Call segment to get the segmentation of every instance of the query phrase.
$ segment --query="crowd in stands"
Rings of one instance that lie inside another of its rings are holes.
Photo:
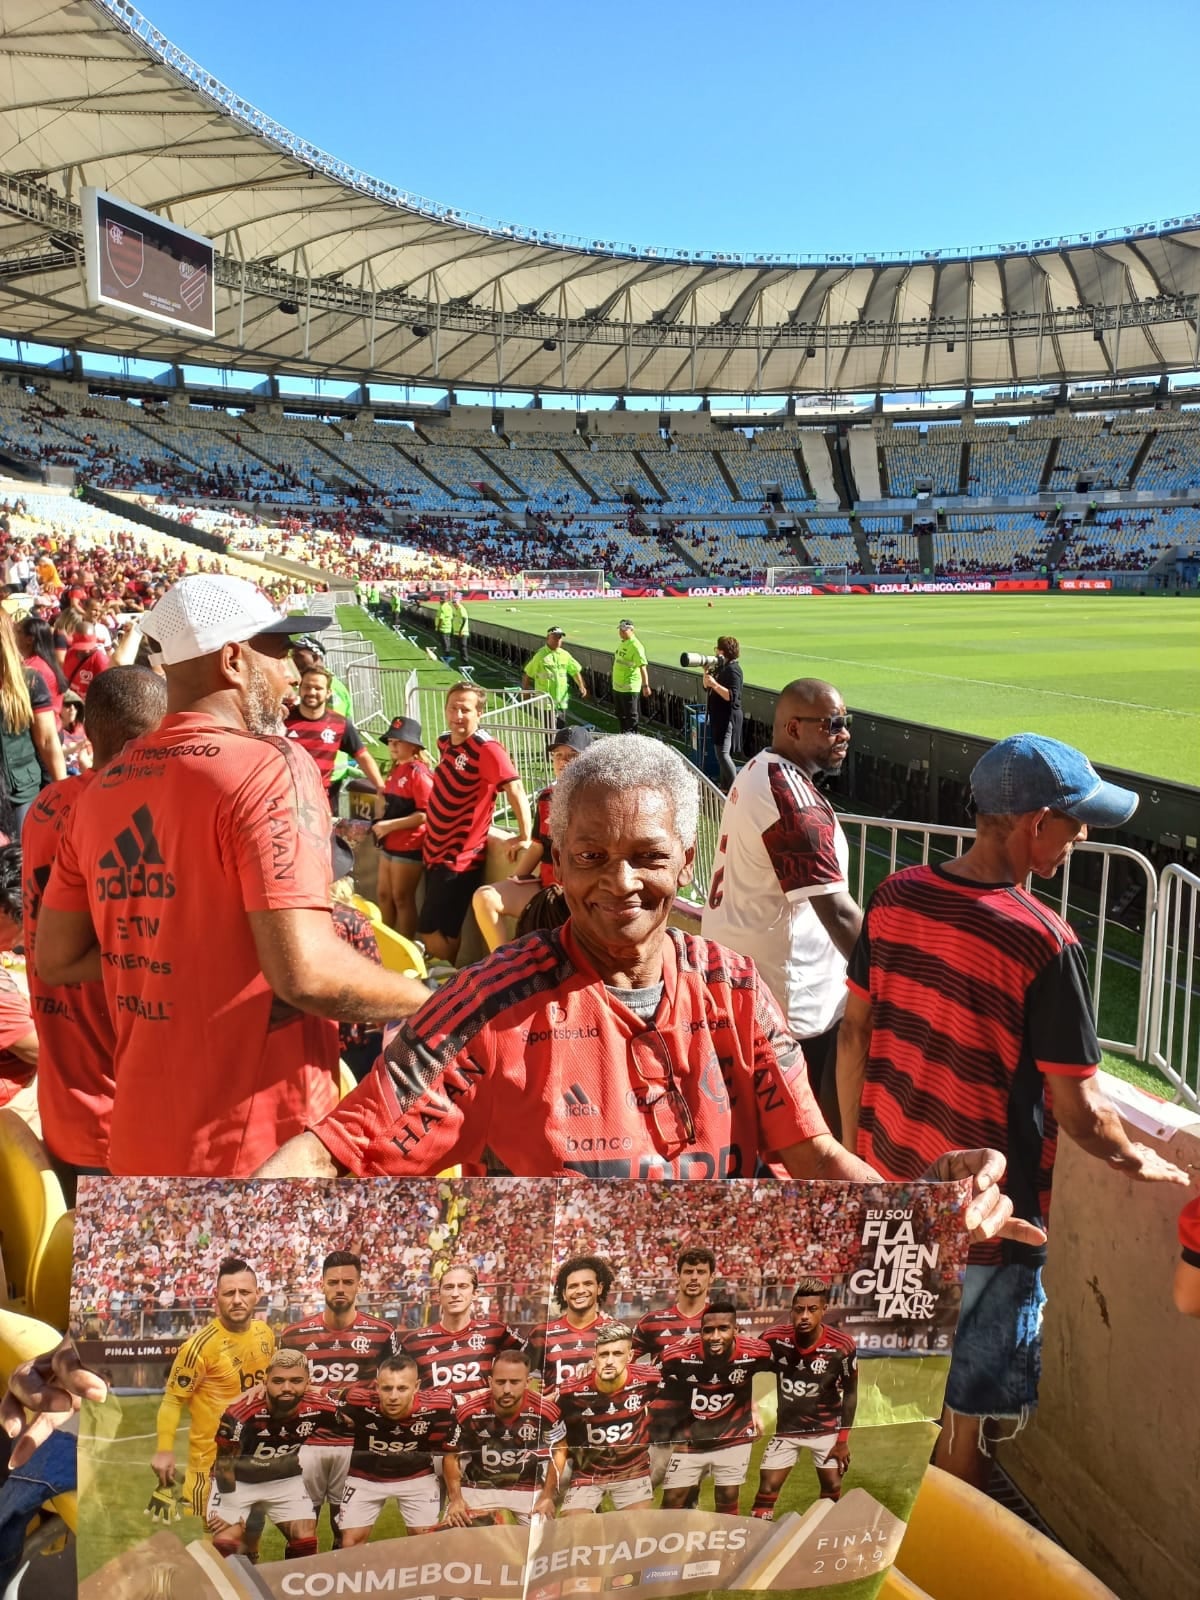
[[[710,575],[753,580],[773,565],[835,562],[856,575],[863,568],[857,550],[833,551],[826,544],[849,530],[844,518],[820,516],[801,460],[821,464],[822,436],[809,432],[660,433],[505,435],[491,429],[315,420],[267,408],[236,413],[180,404],[137,405],[56,384],[38,392],[0,385],[0,446],[41,466],[62,468],[100,488],[137,495],[156,510],[244,545],[371,581],[439,584],[506,583],[524,569],[600,567],[614,580],[633,584]],[[921,485],[943,495],[1010,496],[1088,484],[1178,491],[1200,485],[1200,430],[1186,413],[1106,418],[1085,416],[1004,423],[905,425],[879,431],[881,471],[891,496],[912,496]],[[982,528],[1012,535],[940,551],[936,574],[959,577],[983,570],[1037,571],[1049,549],[1025,519],[1010,518]],[[1141,571],[1171,546],[1168,534],[1132,541],[1114,519],[1097,519],[1087,540],[1072,540],[1068,561],[1093,571]],[[921,572],[915,541],[894,518],[879,518],[876,539],[863,519],[876,572],[884,576]],[[771,527],[767,519],[807,518],[813,537],[806,551]]]

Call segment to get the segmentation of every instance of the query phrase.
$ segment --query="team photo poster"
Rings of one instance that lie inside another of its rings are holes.
[[[749,1181],[675,1184],[474,1178],[397,1181],[236,1182],[229,1180],[83,1179],[78,1195],[71,1329],[86,1362],[111,1385],[106,1404],[84,1406],[79,1445],[81,1595],[106,1599],[391,1594],[417,1600],[549,1600],[632,1591],[638,1596],[837,1592],[840,1600],[872,1597],[895,1556],[935,1438],[965,1269],[967,1185]]]

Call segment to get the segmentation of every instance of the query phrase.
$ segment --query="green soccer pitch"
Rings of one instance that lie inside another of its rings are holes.
[[[681,650],[712,651],[718,633],[738,637],[746,683],[774,689],[799,676],[823,677],[839,687],[849,707],[994,738],[1029,729],[1081,746],[1094,761],[1189,784],[1200,784],[1200,597],[1049,593],[1013,595],[895,596],[737,596],[653,600],[487,602],[469,606],[471,617],[537,634],[552,624],[567,629],[566,641],[611,650],[617,642],[617,617],[630,616],[653,663],[677,666]]]

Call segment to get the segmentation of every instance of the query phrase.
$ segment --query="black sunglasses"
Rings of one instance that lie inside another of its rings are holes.
[[[827,717],[794,717],[790,720],[805,723],[810,723],[819,725],[823,731],[829,734],[836,734],[851,727],[854,714],[846,713]]]

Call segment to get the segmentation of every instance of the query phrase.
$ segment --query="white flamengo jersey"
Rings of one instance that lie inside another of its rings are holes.
[[[848,843],[831,804],[798,766],[771,751],[762,751],[742,768],[726,800],[708,900],[702,916],[702,935],[753,959],[787,1019],[790,1032],[798,1039],[812,1038],[831,1028],[845,1010],[845,964],[810,903],[817,896],[847,889]]]

